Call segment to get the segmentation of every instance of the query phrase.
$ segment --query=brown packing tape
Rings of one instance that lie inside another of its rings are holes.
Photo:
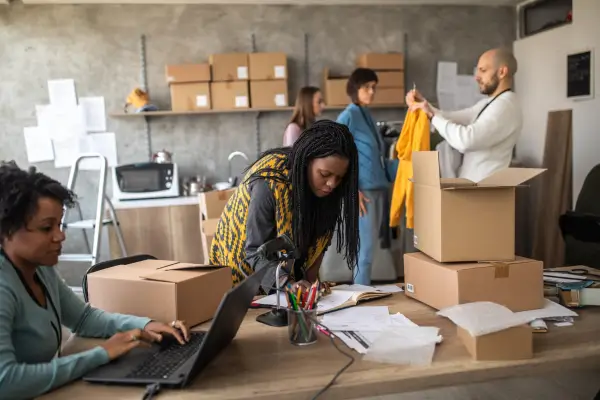
[[[495,273],[495,278],[499,279],[502,278],[508,278],[509,276],[510,265],[503,263],[493,263],[492,266],[494,267]]]

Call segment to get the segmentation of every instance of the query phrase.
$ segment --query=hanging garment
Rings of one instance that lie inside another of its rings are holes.
[[[404,203],[406,212],[406,228],[413,229],[413,183],[409,180],[413,178],[412,155],[413,151],[430,151],[430,126],[426,113],[421,110],[417,110],[413,112],[409,111],[406,116],[400,136],[396,144],[396,150],[399,161],[398,171],[396,175],[392,198],[390,213],[390,227],[397,227],[400,223]]]

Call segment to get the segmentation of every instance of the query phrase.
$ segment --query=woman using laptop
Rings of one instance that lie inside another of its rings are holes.
[[[5,399],[30,399],[61,386],[122,355],[145,342],[161,341],[163,334],[174,335],[182,345],[189,337],[188,329],[182,321],[174,321],[169,325],[144,318],[103,312],[84,303],[62,280],[54,267],[58,261],[65,235],[61,228],[63,209],[74,205],[74,194],[58,182],[39,172],[21,170],[14,162],[6,163],[0,164],[0,398]],[[82,353],[60,357],[63,325],[79,336],[110,338],[98,346]]]
[[[292,269],[284,271],[280,285],[288,283],[304,287],[317,279],[323,255],[331,242],[333,234],[337,227],[337,250],[343,253],[350,269],[356,264],[358,248],[358,154],[351,132],[343,125],[327,120],[321,120],[314,123],[300,135],[292,147],[277,148],[266,152],[249,168],[242,182],[228,202],[218,224],[216,234],[211,245],[210,264],[231,266],[233,285],[237,284],[258,269],[273,267],[262,281],[262,289],[266,294],[275,288],[275,274],[277,263],[263,259],[256,251],[264,243],[281,235],[286,235],[292,239],[302,258],[296,261]]]

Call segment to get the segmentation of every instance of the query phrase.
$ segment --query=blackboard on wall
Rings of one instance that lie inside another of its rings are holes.
[[[567,55],[567,98],[584,98],[592,96],[593,84],[592,74],[593,66],[593,55],[591,50],[581,52]]]

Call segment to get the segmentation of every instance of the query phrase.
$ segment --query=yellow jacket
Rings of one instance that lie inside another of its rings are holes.
[[[430,151],[430,128],[429,121],[426,114],[421,110],[417,110],[414,112],[408,111],[403,126],[401,133],[396,145],[396,151],[399,162],[398,170],[394,186],[391,204],[390,221],[390,226],[393,227],[399,226],[403,209],[403,203],[405,204],[406,214],[406,228],[413,229],[413,183],[409,180],[413,178],[412,151]]]

